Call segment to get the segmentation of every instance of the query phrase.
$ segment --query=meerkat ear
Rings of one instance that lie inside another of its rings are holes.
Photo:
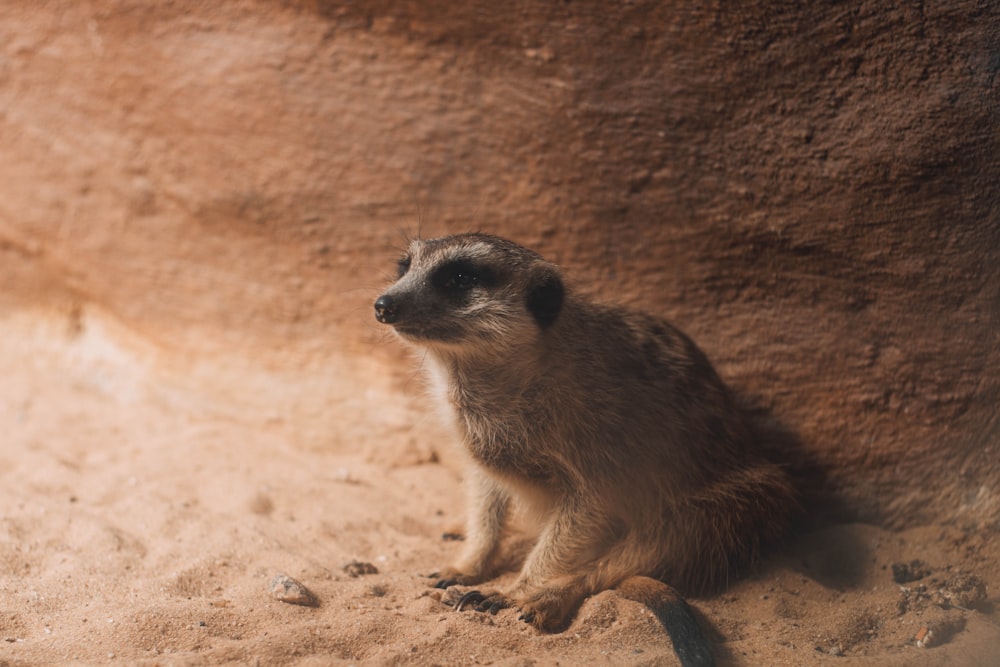
[[[535,269],[529,283],[526,298],[526,307],[540,327],[546,328],[553,324],[559,315],[565,295],[565,289],[557,268],[550,264],[540,264]]]

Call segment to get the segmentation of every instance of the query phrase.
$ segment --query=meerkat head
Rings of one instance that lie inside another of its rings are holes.
[[[374,304],[376,320],[392,326],[403,339],[430,349],[455,353],[493,351],[533,340],[556,322],[562,306],[565,292],[559,270],[536,253],[511,242],[485,234],[462,234],[430,240],[414,240],[398,262],[398,279]]]

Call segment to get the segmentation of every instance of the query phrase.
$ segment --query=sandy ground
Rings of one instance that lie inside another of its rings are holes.
[[[507,610],[494,617],[450,610],[423,577],[445,563],[457,546],[440,536],[461,522],[460,473],[431,452],[447,449],[413,439],[413,420],[427,419],[404,405],[373,429],[342,415],[369,413],[380,389],[337,386],[337,374],[318,366],[279,372],[240,352],[188,358],[163,349],[93,307],[66,311],[4,306],[0,315],[0,665],[85,664],[199,665],[230,664],[324,664],[675,665],[669,641],[648,611],[607,591],[586,601],[568,630],[556,635],[538,635]],[[721,665],[1000,665],[1000,538],[985,528],[929,525],[899,533],[853,523],[798,536],[765,561],[759,571],[718,596],[692,601],[712,629]],[[318,607],[296,606],[271,598],[268,582],[280,572],[298,579],[316,595]],[[353,577],[342,568],[353,560],[373,564],[379,572]],[[930,647],[919,648],[915,639],[930,630]]]

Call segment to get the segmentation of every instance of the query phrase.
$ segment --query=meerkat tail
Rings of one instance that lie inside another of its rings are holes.
[[[632,576],[615,588],[625,598],[643,604],[653,612],[664,627],[670,637],[679,660],[683,667],[714,667],[715,663],[707,640],[698,624],[690,607],[677,591],[663,582],[645,576]]]

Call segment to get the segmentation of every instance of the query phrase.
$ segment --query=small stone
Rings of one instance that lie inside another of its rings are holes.
[[[342,569],[347,574],[352,577],[358,577],[363,575],[378,574],[378,569],[373,564],[354,560],[344,565]]]
[[[961,617],[955,618],[946,618],[939,620],[921,628],[914,637],[915,643],[918,648],[928,648],[941,645],[946,643],[957,633],[965,629],[965,619]]]
[[[272,578],[269,585],[269,592],[275,599],[286,603],[314,607],[319,605],[318,600],[313,593],[306,588],[303,584],[283,573],[279,573]]]
[[[924,578],[931,574],[931,569],[922,561],[918,559],[914,559],[907,563],[902,562],[892,564],[893,579],[896,584],[904,584],[919,580]]]

